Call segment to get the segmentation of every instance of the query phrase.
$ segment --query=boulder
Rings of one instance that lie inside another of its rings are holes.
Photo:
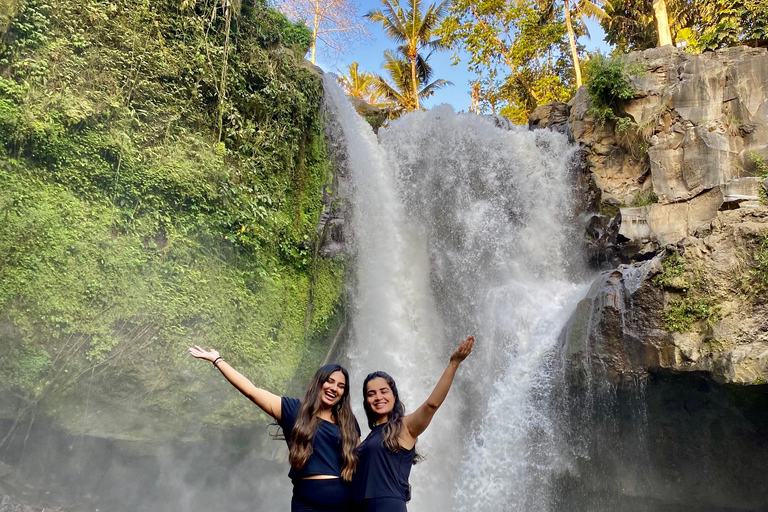
[[[547,128],[568,135],[571,139],[573,136],[570,131],[568,123],[570,108],[567,104],[560,102],[550,102],[536,107],[530,116],[528,125],[531,130],[536,129]]]
[[[603,372],[611,381],[618,382],[663,371],[686,372],[703,372],[718,383],[742,385],[764,385],[768,379],[768,332],[764,326],[768,310],[765,269],[756,268],[754,262],[768,238],[768,208],[756,208],[715,212],[715,219],[704,226],[694,211],[669,213],[670,217],[681,218],[687,215],[691,226],[699,223],[699,229],[690,234],[680,234],[691,229],[682,225],[678,233],[665,236],[681,240],[650,260],[616,268],[601,274],[568,323],[563,339],[565,352],[572,365],[584,373]],[[678,203],[671,205],[658,205],[622,211],[622,230],[627,225],[634,226],[632,234],[639,238],[648,237],[658,219],[652,213],[660,208],[687,207],[692,203]],[[671,278],[663,262],[672,252],[680,254],[679,274]],[[686,328],[671,327],[674,321]],[[689,311],[682,304],[692,305]],[[702,198],[706,203],[714,198]],[[706,206],[701,211],[710,211]]]

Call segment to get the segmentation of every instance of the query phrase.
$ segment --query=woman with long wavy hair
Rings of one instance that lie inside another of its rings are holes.
[[[447,396],[460,363],[471,353],[475,336],[468,336],[451,356],[447,367],[427,400],[411,414],[406,415],[395,381],[390,375],[380,371],[369,374],[363,383],[364,407],[371,432],[357,448],[359,458],[357,470],[353,478],[353,497],[356,512],[407,512],[406,504],[410,497],[409,477],[411,468],[420,458],[416,451],[416,443],[419,435],[424,432]]]
[[[360,439],[360,429],[352,412],[349,399],[349,376],[347,370],[336,364],[325,365],[318,369],[307,391],[303,401],[293,398],[281,397],[258,387],[228,364],[216,350],[205,350],[196,346],[189,349],[190,354],[196,358],[210,361],[234,387],[277,421],[282,429],[289,448],[290,476],[293,483],[292,512],[348,512],[351,508],[351,482],[358,460],[355,449]]]

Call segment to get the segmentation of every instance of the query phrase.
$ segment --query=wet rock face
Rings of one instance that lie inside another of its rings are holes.
[[[764,385],[768,379],[768,277],[764,261],[768,256],[768,208],[750,210],[738,209],[719,213],[716,220],[701,228],[695,236],[686,237],[649,261],[620,266],[615,270],[604,272],[595,282],[587,297],[579,304],[564,333],[564,349],[575,373],[585,376],[603,375],[615,383],[640,378],[662,371],[701,372],[719,383],[742,385]]]

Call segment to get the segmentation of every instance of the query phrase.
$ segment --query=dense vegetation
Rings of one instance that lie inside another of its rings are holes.
[[[209,368],[186,355],[185,348],[194,343],[218,348],[236,367],[279,393],[302,371],[302,358],[316,362],[318,345],[338,316],[342,263],[317,258],[314,250],[323,186],[331,181],[319,105],[323,93],[318,75],[303,63],[312,36],[304,26],[290,22],[261,1],[232,4],[230,13],[216,0],[0,0],[0,309],[0,389],[13,390],[27,412],[40,408],[51,413],[64,401],[71,406],[58,412],[61,421],[76,429],[82,425],[75,405],[88,400],[123,409],[123,417],[140,410],[166,417],[161,429],[139,433],[139,422],[103,426],[101,434],[161,436],[187,428],[193,400],[224,389]],[[209,422],[244,414],[232,393],[207,410]]]

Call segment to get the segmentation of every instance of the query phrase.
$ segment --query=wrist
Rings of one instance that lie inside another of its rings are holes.
[[[223,357],[219,356],[212,360],[212,364],[216,367],[218,368],[218,365],[223,361],[224,361]]]

